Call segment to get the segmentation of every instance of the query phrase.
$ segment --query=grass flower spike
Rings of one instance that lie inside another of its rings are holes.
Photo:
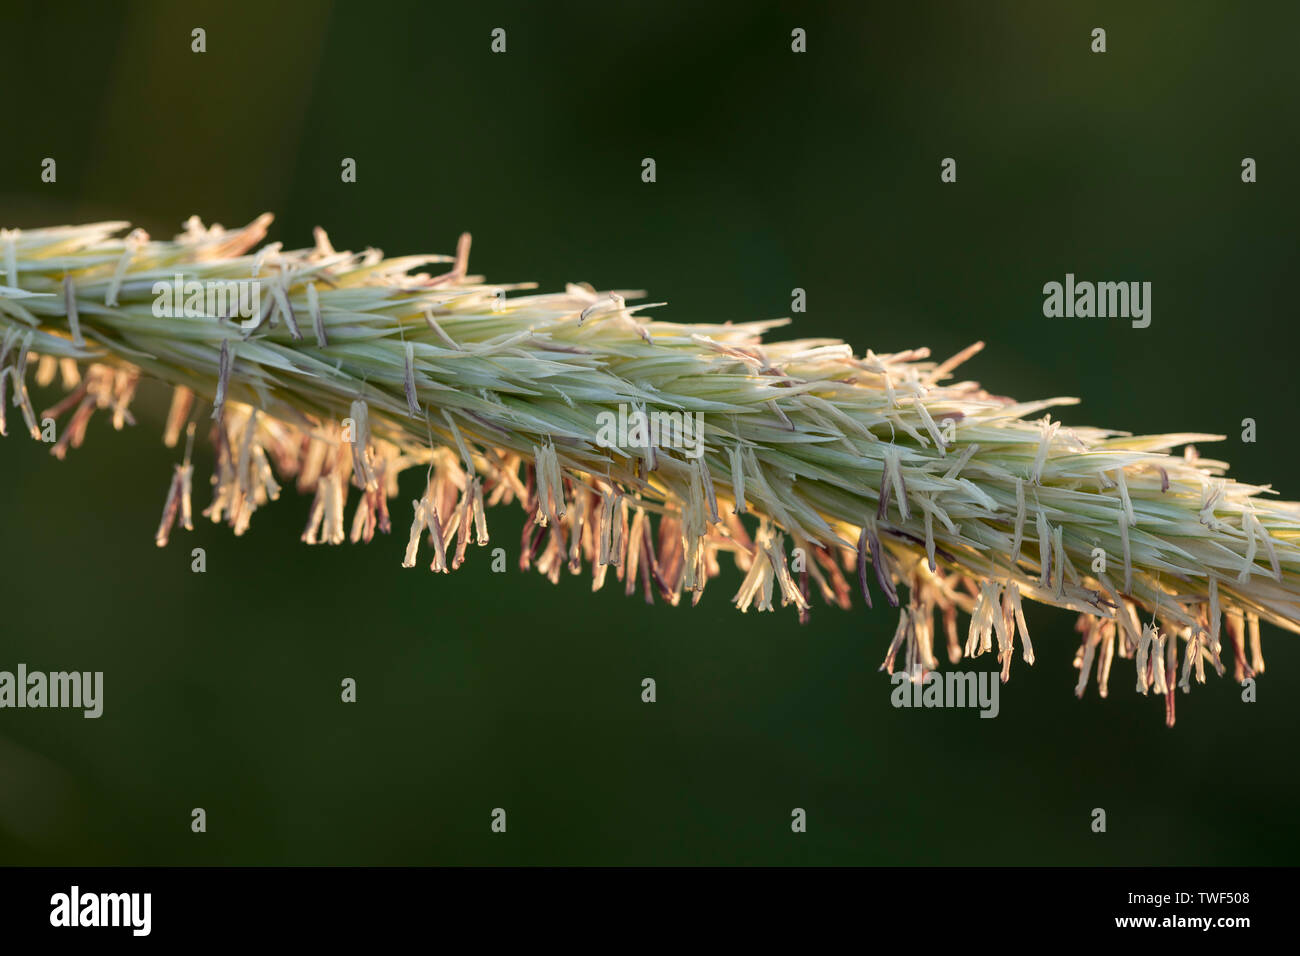
[[[630,291],[599,292],[582,283],[553,294],[519,294],[530,287],[491,284],[468,272],[469,236],[462,236],[454,257],[337,252],[320,229],[313,248],[292,251],[264,241],[270,215],[232,232],[191,219],[173,242],[113,223],[0,233],[0,433],[22,428],[62,457],[81,443],[97,410],[124,427],[139,379],[153,378],[175,389],[163,439],[178,454],[156,536],[159,545],[193,522],[191,446],[197,430],[209,433],[217,459],[205,515],[242,533],[289,480],[311,499],[302,539],[309,544],[365,540],[410,521],[403,565],[448,573],[489,540],[487,508],[516,502],[528,514],[517,560],[554,580],[589,569],[594,589],[613,579],[649,600],[698,602],[726,552],[743,575],[733,601],[741,611],[789,605],[805,620],[814,597],[847,608],[856,589],[868,607],[886,602],[900,614],[882,668],[922,679],[943,647],[950,662],[995,652],[1005,681],[1016,653],[1033,663],[1023,598],[1079,612],[1078,694],[1094,676],[1104,697],[1115,657],[1134,660],[1137,691],[1164,695],[1167,723],[1174,723],[1176,691],[1230,666],[1239,681],[1263,671],[1259,621],[1300,631],[1300,507],[1225,477],[1225,464],[1199,457],[1192,446],[1216,437],[1191,433],[1147,436],[1061,424],[1047,412],[1072,398],[1018,403],[951,375],[980,345],[939,363],[924,349],[860,356],[836,339],[763,340],[785,321],[689,325],[648,319]],[[421,498],[396,502],[399,474],[414,466],[426,477]],[[68,394],[39,413],[28,388],[57,380]]]

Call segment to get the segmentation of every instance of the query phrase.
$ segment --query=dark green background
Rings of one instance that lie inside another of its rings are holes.
[[[842,336],[861,351],[927,345],[944,356],[979,338],[990,346],[967,370],[1000,394],[1082,396],[1065,421],[1147,431],[1218,431],[1237,475],[1300,497],[1295,427],[1299,11],[1294,3],[967,3],[715,8],[699,4],[181,4],[3,5],[6,87],[0,166],[0,224],[25,227],[121,217],[170,236],[191,212],[232,226],[274,210],[273,238],[301,247],[321,223],[339,248],[450,252],[460,229],[474,231],[472,268],[496,280],[648,289],[678,321],[786,316],[794,286],[809,292],[797,333]],[[140,425],[115,435],[102,415],[65,463],[21,436],[0,443],[0,668],[104,670],[107,709],[97,722],[68,711],[0,711],[0,863],[1294,863],[1299,842],[1294,815],[1300,644],[1268,627],[1259,703],[1244,706],[1231,680],[1214,680],[1179,699],[1177,728],[1164,729],[1161,700],[1133,694],[1131,662],[1116,662],[1110,700],[1072,697],[1073,616],[1035,606],[1028,611],[1039,664],[1016,664],[996,721],[965,711],[895,711],[879,665],[896,616],[819,608],[802,629],[790,613],[738,615],[727,602],[739,578],[730,570],[695,609],[650,608],[579,580],[491,574],[483,551],[453,577],[401,569],[402,534],[367,546],[307,547],[297,541],[310,502],[290,493],[257,515],[245,538],[206,522],[162,551],[151,542],[175,456],[159,441],[166,391],[151,387],[135,408]],[[1065,275],[1153,282],[1153,324],[1043,318],[1041,286]],[[493,514],[494,539],[515,552],[520,517]],[[342,677],[358,679],[359,703],[338,702]],[[491,808],[508,809],[508,834],[489,833]],[[938,182],[944,156],[958,158],[958,184]],[[1108,53],[1089,53],[1092,27],[1108,29]],[[1242,156],[1258,159],[1259,183],[1240,182]],[[790,808],[807,808],[808,833],[790,833]],[[489,53],[489,31],[508,30],[508,54]],[[809,53],[790,53],[792,27],[808,30]],[[190,573],[192,546],[208,550],[208,573]],[[640,703],[642,677],[658,680],[658,704]],[[358,160],[359,182],[339,182],[343,156]],[[208,53],[190,53],[192,27],[207,28]],[[207,808],[209,832],[189,832],[194,806]],[[1091,808],[1108,810],[1109,832],[1090,832]],[[1238,440],[1245,416],[1258,420],[1258,444]],[[658,183],[640,182],[642,157],[657,159]],[[39,182],[45,156],[57,158],[57,184]]]

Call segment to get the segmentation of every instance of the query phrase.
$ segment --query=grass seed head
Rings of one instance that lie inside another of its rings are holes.
[[[1006,681],[1018,636],[1024,661],[1034,663],[1021,597],[1079,612],[1078,695],[1095,673],[1104,697],[1114,657],[1135,659],[1138,692],[1164,694],[1171,724],[1175,690],[1203,680],[1206,662],[1222,674],[1225,629],[1238,682],[1263,671],[1258,621],[1300,631],[1300,507],[1228,478],[1223,463],[1198,457],[1192,445],[1217,437],[1190,433],[1147,436],[1063,424],[1046,413],[1074,399],[1016,402],[950,376],[981,344],[937,364],[926,349],[860,356],[835,339],[767,341],[782,321],[689,325],[649,319],[627,301],[642,294],[571,284],[561,293],[533,294],[529,285],[494,285],[468,272],[469,234],[450,257],[337,252],[320,228],[308,250],[263,244],[271,216],[232,231],[190,219],[175,240],[159,241],[117,222],[0,233],[0,435],[9,404],[38,441],[45,418],[62,419],[54,454],[80,446],[93,413],[104,409],[120,430],[142,375],[174,387],[163,439],[169,448],[189,436],[167,492],[157,543],[192,525],[191,438],[202,421],[217,456],[207,516],[243,534],[257,509],[279,497],[283,479],[313,497],[302,539],[309,544],[367,540],[390,529],[388,505],[406,468],[424,469],[424,495],[415,502],[403,566],[414,567],[422,544],[435,572],[460,567],[470,544],[487,545],[486,506],[516,503],[527,513],[519,562],[553,579],[589,566],[596,589],[613,573],[628,594],[696,603],[727,552],[744,577],[733,601],[741,611],[791,605],[806,620],[813,594],[847,609],[855,573],[868,608],[873,584],[901,614],[882,669],[901,664],[917,680],[934,667],[935,614],[941,615],[950,662],[995,651]],[[676,447],[661,434],[606,440],[599,422],[631,418],[702,422],[698,448]],[[38,417],[26,384],[32,368],[40,385],[60,374],[67,396]],[[957,611],[970,615],[965,643],[956,630]],[[353,487],[357,492],[351,524],[344,514]]]

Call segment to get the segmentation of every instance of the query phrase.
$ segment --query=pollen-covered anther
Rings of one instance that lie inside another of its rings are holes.
[[[164,445],[170,448],[175,447],[178,442],[181,431],[189,417],[193,408],[195,396],[192,390],[184,386],[177,386],[173,391],[164,432]]]
[[[995,599],[997,585],[993,582],[982,582],[980,586],[970,618],[964,650],[964,657],[969,658],[977,657],[989,648],[991,631],[996,610],[991,599]],[[994,593],[990,596],[990,585]]]
[[[1088,615],[1081,617],[1080,624],[1083,635],[1080,646],[1075,656],[1074,665],[1079,671],[1079,675],[1074,692],[1076,697],[1080,699],[1084,695],[1091,671],[1093,661],[1100,638],[1101,619]]]
[[[186,490],[189,485],[189,478],[192,473],[192,465],[176,465],[163,510],[162,517],[154,539],[158,547],[164,547],[168,542],[171,530],[181,512],[183,497],[187,497]],[[192,531],[192,524],[187,517],[182,526]],[[185,510],[189,510],[188,505]]]
[[[425,511],[425,499],[412,500],[413,516],[405,555],[402,563],[403,567],[411,568],[416,565],[419,542],[421,536],[428,523]]]
[[[375,474],[369,460],[370,434],[369,412],[367,402],[355,399],[351,404],[350,413],[352,420],[353,433],[350,440],[350,449],[354,480],[359,489],[370,490],[376,486]]]

